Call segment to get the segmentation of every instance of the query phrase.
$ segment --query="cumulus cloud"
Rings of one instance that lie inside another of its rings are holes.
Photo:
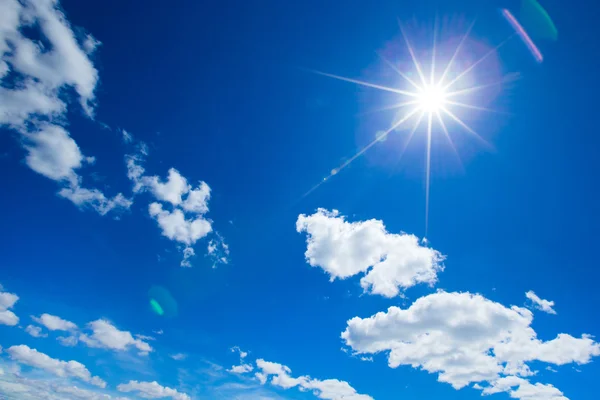
[[[65,180],[71,185],[76,186],[78,182],[78,176],[75,170],[81,167],[85,161],[84,157],[75,141],[69,135],[64,128],[56,125],[44,124],[39,126],[37,131],[23,134],[25,141],[24,147],[29,152],[25,159],[28,166],[36,172],[50,179],[57,181]]]
[[[47,337],[48,335],[43,333],[41,328],[37,326],[32,325],[28,325],[25,330],[27,333],[33,337],[40,338]]]
[[[119,384],[116,389],[122,392],[135,392],[137,396],[148,399],[166,398],[170,398],[174,400],[192,400],[189,395],[179,392],[175,389],[163,386],[156,381],[150,382],[140,382],[132,380],[125,384]]]
[[[19,299],[19,298],[16,294],[3,291],[3,288],[0,284],[0,324],[11,326],[17,325],[20,319],[11,310]]]
[[[473,383],[493,383],[507,376],[527,377],[534,374],[526,363],[536,361],[558,365],[570,363],[584,364],[590,362],[592,357],[600,355],[600,345],[586,334],[578,338],[562,333],[552,340],[541,341],[531,326],[533,315],[528,309],[514,306],[509,308],[478,295],[467,293],[449,293],[440,291],[433,294],[419,298],[408,308],[391,307],[385,312],[378,313],[368,318],[354,317],[347,322],[347,328],[341,335],[346,344],[358,354],[373,354],[387,351],[389,367],[394,368],[404,365],[420,368],[431,373],[437,373],[439,381],[448,383],[458,389]]]
[[[83,334],[79,335],[79,340],[90,347],[109,349],[119,351],[124,351],[134,347],[138,350],[140,355],[146,355],[154,349],[146,342],[142,340],[134,338],[132,334],[128,331],[122,331],[117,328],[108,321],[103,319],[99,319],[88,324],[89,329],[92,331],[91,335]]]
[[[182,243],[189,247],[212,231],[211,224],[201,216],[188,219],[180,209],[174,209],[173,211],[165,210],[161,204],[154,202],[149,205],[149,213],[158,223],[162,230],[162,234],[169,239]]]
[[[238,346],[233,346],[230,350],[235,353],[238,353],[240,358],[240,364],[232,366],[230,369],[226,370],[231,373],[240,374],[247,373],[253,371],[254,367],[250,364],[244,363],[244,359],[247,357],[248,353],[241,350]]]
[[[69,331],[77,329],[77,325],[71,321],[65,320],[57,316],[52,315],[45,313],[38,317],[32,316],[32,319],[37,323],[45,327],[51,331]]]
[[[99,189],[88,189],[81,186],[82,177],[76,172],[85,164],[93,163],[94,157],[84,157],[79,147],[63,126],[67,107],[59,94],[66,87],[72,87],[79,96],[81,106],[90,117],[93,113],[94,93],[99,74],[87,56],[98,43],[90,34],[83,41],[83,49],[56,1],[42,0],[5,0],[0,5],[0,92],[0,126],[5,125],[17,131],[21,136],[23,146],[27,152],[26,163],[32,170],[63,185],[58,195],[70,200],[81,208],[89,207],[103,215],[112,210],[128,209],[131,203],[120,194],[108,199]],[[9,82],[7,77],[9,70],[13,73]]]
[[[76,378],[91,384],[102,388],[106,387],[106,383],[100,378],[96,376],[92,376],[89,370],[82,364],[76,361],[63,361],[51,358],[47,355],[25,345],[11,346],[6,351],[14,361],[22,364],[41,369],[60,377],[67,377]]]
[[[270,384],[286,389],[297,387],[303,391],[312,391],[318,398],[328,400],[374,400],[371,396],[357,393],[355,389],[346,382],[335,379],[318,380],[307,376],[302,376],[295,378],[291,376],[291,369],[284,365],[259,359],[255,362],[259,371],[255,373],[255,377],[264,385],[270,378]]]
[[[321,268],[330,275],[332,281],[337,278],[342,279],[365,273],[360,282],[365,291],[390,298],[398,295],[404,290],[420,283],[433,284],[437,281],[437,273],[443,269],[444,256],[436,250],[421,245],[417,237],[406,233],[394,234],[387,231],[382,221],[373,219],[359,222],[349,222],[335,210],[318,209],[313,215],[300,215],[295,226],[298,232],[307,234],[307,249],[304,255],[311,266]]]
[[[149,204],[149,215],[156,220],[162,232],[163,236],[182,245],[183,258],[180,266],[191,267],[191,258],[195,256],[194,245],[213,231],[212,222],[204,216],[209,211],[208,204],[210,197],[210,186],[201,180],[195,189],[189,184],[187,179],[174,168],[169,169],[167,178],[163,179],[158,176],[145,175],[145,169],[141,164],[144,157],[140,154],[127,156],[126,161],[129,179],[133,182],[133,191],[137,193],[145,191],[150,192],[157,201]],[[227,254],[222,255],[218,258],[226,261],[229,251],[219,234],[215,240],[219,240],[219,246],[215,243],[215,250],[217,246],[221,252],[226,251]],[[209,255],[213,255],[209,250]]]
[[[551,314],[557,314],[553,307],[555,305],[554,301],[550,301],[542,299],[536,295],[533,291],[526,292],[526,296],[532,303],[535,308],[544,312]]]
[[[497,393],[508,392],[511,398],[526,400],[568,400],[563,394],[562,392],[552,385],[539,383],[533,384],[526,380],[515,376],[508,376],[496,380],[489,386],[483,389],[483,394],[487,395]]]

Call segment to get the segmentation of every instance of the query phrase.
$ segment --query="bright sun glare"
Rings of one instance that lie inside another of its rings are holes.
[[[458,73],[452,79],[448,79],[452,68],[463,46],[473,27],[472,23],[468,30],[461,39],[452,56],[443,68],[436,66],[437,26],[434,30],[433,49],[428,71],[424,71],[416,56],[413,48],[401,26],[401,31],[416,72],[416,80],[411,79],[408,73],[399,69],[397,65],[381,56],[382,60],[400,76],[407,84],[409,90],[381,85],[317,71],[312,72],[332,78],[384,91],[395,93],[405,100],[385,109],[400,109],[406,107],[410,108],[406,114],[398,120],[393,121],[390,128],[385,131],[380,132],[374,140],[337,168],[333,169],[331,173],[304,195],[306,196],[322,184],[335,175],[376,144],[383,141],[391,133],[401,126],[410,124],[412,126],[406,145],[410,142],[418,128],[425,122],[426,128],[425,133],[427,138],[426,157],[426,183],[425,230],[427,235],[432,137],[434,123],[440,128],[446,138],[454,148],[446,123],[452,121],[489,148],[489,144],[455,114],[455,109],[466,109],[486,111],[495,111],[477,105],[468,103],[463,96],[503,82],[502,80],[496,82],[476,85],[465,88],[457,89],[458,83],[474,69],[509,40],[511,36],[486,53],[479,59]]]
[[[417,102],[419,108],[423,111],[427,113],[436,113],[442,110],[443,107],[445,106],[447,93],[443,88],[437,85],[427,85],[418,93]]]

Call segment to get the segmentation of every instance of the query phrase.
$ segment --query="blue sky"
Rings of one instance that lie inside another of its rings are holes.
[[[476,399],[483,395],[528,400],[593,399],[600,345],[593,336],[599,333],[595,246],[600,215],[596,199],[597,138],[593,121],[597,82],[593,35],[593,15],[552,0],[541,1],[558,28],[558,40],[544,40],[538,26],[526,27],[545,58],[538,64],[498,10],[506,8],[526,22],[518,1],[401,2],[191,2],[183,7],[156,1],[1,0],[0,7],[0,172],[4,180],[0,211],[5,230],[0,251],[0,398],[14,399],[419,399],[423,398]],[[400,126],[343,169],[338,168],[403,116],[392,110],[374,112],[399,102],[403,96],[319,75],[315,70],[404,90],[410,84],[384,62],[385,58],[412,79],[419,79],[398,26],[400,20],[424,70],[429,71],[436,17],[438,65],[446,63],[472,22],[476,21],[450,73],[455,76],[489,52],[489,56],[465,75],[460,88],[498,82],[460,100],[495,112],[458,107],[457,115],[491,145],[487,146],[449,118],[445,119],[455,150],[435,124],[431,144],[430,198],[426,225],[426,123],[421,124],[403,153],[411,129]]]

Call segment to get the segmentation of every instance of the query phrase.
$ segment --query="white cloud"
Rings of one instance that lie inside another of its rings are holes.
[[[121,130],[121,131],[124,143],[131,143],[133,140],[133,136],[128,132],[124,129]]]
[[[70,200],[76,205],[81,208],[90,207],[96,211],[101,215],[105,215],[109,212],[115,210],[128,210],[133,203],[132,200],[128,199],[119,193],[112,198],[107,198],[102,192],[97,189],[88,189],[77,186],[75,187],[61,189],[58,194],[60,196]]]
[[[88,324],[89,328],[93,331],[91,335],[83,334],[79,335],[79,340],[90,347],[97,348],[102,348],[120,351],[124,351],[134,347],[138,349],[140,355],[146,355],[154,349],[146,342],[142,340],[134,338],[130,332],[126,331],[121,331],[109,322],[103,319],[99,319]]]
[[[94,163],[94,157],[84,157],[75,141],[69,135],[64,128],[56,125],[41,124],[36,132],[22,133],[25,142],[24,146],[28,152],[26,163],[31,169],[53,180],[67,183],[67,187],[62,188],[58,193],[58,195],[71,201],[79,207],[90,207],[103,216],[113,210],[121,210],[128,209],[133,202],[119,193],[114,198],[107,198],[99,189],[88,189],[80,186],[81,179],[75,170],[81,168],[84,163]]]
[[[330,275],[332,281],[336,278],[342,279],[365,273],[360,282],[365,291],[390,298],[399,295],[401,291],[420,283],[433,284],[437,281],[437,273],[443,269],[444,256],[436,250],[420,245],[419,240],[416,236],[404,233],[394,234],[387,232],[383,222],[375,219],[359,222],[348,222],[335,210],[318,209],[315,214],[309,216],[302,214],[297,219],[296,230],[307,234],[307,249],[304,255],[311,266],[320,267]]]
[[[160,203],[154,202],[149,205],[149,212],[152,217],[155,218],[162,230],[162,234],[168,238],[183,244],[189,247],[212,231],[211,223],[201,216],[189,219],[184,214],[179,208],[172,211],[164,210]]]
[[[147,187],[158,200],[171,203],[173,205],[180,205],[182,202],[182,196],[190,191],[190,185],[188,185],[186,178],[181,175],[178,171],[171,167],[168,172],[168,177],[166,182],[164,182],[157,176],[144,176],[142,182],[144,187]]]
[[[180,266],[185,267],[190,267],[192,266],[190,260],[191,257],[195,256],[195,252],[193,248],[191,247],[186,246],[183,251],[183,258],[180,264]]]
[[[36,132],[28,133],[24,133],[25,142],[24,146],[28,153],[26,157],[26,162],[29,167],[36,172],[50,179],[57,181],[67,181],[73,186],[77,185],[78,176],[74,170],[81,167],[85,161],[84,157],[75,141],[69,135],[64,128],[56,125],[42,124]]]
[[[190,190],[186,198],[182,203],[182,207],[185,211],[199,214],[203,214],[208,212],[208,202],[210,198],[211,189],[206,183],[201,181],[196,189]]]
[[[174,168],[169,169],[166,181],[157,176],[145,175],[145,168],[140,164],[143,160],[143,154],[125,156],[129,179],[134,183],[133,190],[136,194],[143,191],[149,191],[159,201],[170,204],[166,210],[161,202],[152,202],[149,206],[149,213],[157,222],[162,231],[162,235],[185,246],[182,248],[183,256],[180,266],[185,267],[191,267],[190,259],[196,254],[193,247],[197,241],[205,237],[212,232],[212,222],[203,216],[209,211],[208,204],[210,197],[210,187],[204,182],[200,181],[198,187],[193,189],[186,179]],[[227,262],[226,255],[219,258]],[[224,244],[226,250],[228,255],[228,247]]]
[[[50,314],[44,313],[38,317],[32,316],[32,319],[37,323],[44,326],[49,330],[54,331],[69,331],[77,329],[77,325],[72,322]]]
[[[230,350],[231,352],[240,354],[239,355],[241,360],[242,360],[248,356],[248,352],[242,351],[239,346],[233,346]]]
[[[532,361],[538,361],[559,365],[570,363],[584,364],[590,362],[592,357],[600,355],[600,345],[584,334],[580,339],[567,334],[560,334],[551,341],[540,341],[531,326],[533,315],[528,309],[514,306],[509,308],[478,295],[467,293],[449,293],[441,291],[418,299],[408,308],[391,307],[385,312],[378,313],[368,318],[354,317],[348,321],[346,330],[342,334],[342,339],[358,354],[388,353],[388,364],[392,368],[404,365],[420,368],[431,373],[438,373],[438,380],[450,384],[457,389],[476,382],[496,382],[505,375],[529,376],[533,374],[526,363]]]
[[[263,384],[267,382],[269,377],[271,377],[270,384],[286,389],[297,387],[303,391],[312,391],[318,398],[328,400],[374,400],[371,396],[360,394],[346,382],[335,379],[318,380],[307,376],[301,376],[297,378],[292,377],[290,368],[284,365],[259,359],[256,362],[257,367],[260,371],[255,373],[256,378]]]
[[[62,345],[66,347],[73,347],[77,345],[78,341],[77,337],[75,336],[69,336],[65,337],[61,336],[56,338],[58,342]]]
[[[28,400],[109,400],[129,400],[123,397],[116,398],[105,393],[101,393],[95,390],[83,389],[73,385],[69,377],[58,378],[54,375],[38,371],[27,373],[21,371],[14,365],[2,365],[9,368],[4,373],[0,373],[0,392],[11,399]]]
[[[43,333],[41,328],[37,326],[32,325],[28,325],[25,330],[27,333],[33,337],[40,338],[47,337],[48,335]]]
[[[0,125],[5,124],[17,128],[23,126],[24,122],[32,115],[39,114],[49,116],[51,119],[56,116],[63,114],[66,110],[66,105],[58,97],[56,91],[48,89],[41,84],[28,79],[13,89],[9,89],[0,86]],[[0,67],[2,62],[0,60]]]
[[[526,380],[515,376],[508,376],[495,381],[489,386],[483,389],[483,394],[486,395],[504,392],[508,392],[511,398],[526,400],[568,400],[563,394],[563,393],[552,385],[539,383],[533,384]]]
[[[82,106],[90,116],[93,110],[94,91],[98,80],[98,73],[87,55],[79,46],[66,18],[57,7],[57,1],[39,0],[29,0],[24,2],[25,6],[21,11],[27,16],[27,20],[21,19],[31,24],[35,22],[44,36],[51,44],[51,48],[45,48],[38,43],[12,31],[8,39],[14,47],[11,55],[7,57],[9,63],[20,73],[34,78],[42,82],[50,88],[57,89],[66,85],[73,86],[80,97]]]
[[[86,53],[89,54],[93,53],[102,43],[95,38],[90,34],[88,34],[82,44],[82,46]]]
[[[254,369],[252,365],[248,364],[243,364],[239,365],[235,365],[226,371],[237,374],[241,374],[250,372]]]
[[[50,373],[60,377],[70,377],[79,379],[83,381],[102,388],[106,387],[106,382],[96,376],[92,376],[89,370],[82,364],[76,361],[63,361],[51,358],[47,355],[25,345],[11,346],[6,351],[14,361],[33,367],[42,369]]]
[[[526,294],[527,299],[531,300],[531,301],[536,309],[543,311],[550,314],[557,314],[553,307],[555,305],[554,301],[550,301],[542,299],[536,295],[533,291],[527,291]]]
[[[155,381],[151,382],[145,382],[131,381],[126,384],[119,384],[116,389],[122,392],[136,392],[136,395],[143,398],[152,399],[169,397],[175,400],[191,400],[191,397],[186,394],[178,392],[176,389],[162,386]]]
[[[135,338],[140,340],[147,341],[153,341],[157,339],[155,337],[141,334],[134,334]]]
[[[81,188],[81,178],[76,171],[84,165],[93,163],[94,157],[84,157],[78,145],[63,127],[67,106],[58,94],[66,87],[73,87],[79,96],[81,106],[90,117],[93,113],[94,92],[99,74],[88,57],[98,43],[90,34],[83,41],[84,51],[79,44],[57,1],[51,0],[5,0],[0,5],[0,85],[0,125],[8,125],[22,135],[23,147],[27,150],[26,164],[34,171],[65,186],[58,194],[70,200],[80,207],[89,206],[103,215],[112,210],[129,208],[131,202],[119,194],[110,199],[97,189]],[[3,81],[10,69],[17,76],[16,85]],[[33,38],[27,37],[23,32],[32,32]],[[41,42],[38,37],[46,40]]]
[[[238,374],[241,374],[250,372],[255,368],[250,364],[244,363],[244,359],[247,357],[248,353],[241,350],[238,346],[235,346],[230,349],[232,353],[238,353],[240,358],[240,365],[236,365],[227,370],[227,372]]]
[[[186,359],[188,356],[187,354],[181,353],[177,353],[170,356],[171,358],[177,361],[181,361]]]
[[[213,269],[218,264],[229,264],[229,256],[230,252],[229,247],[225,242],[223,237],[221,236],[219,232],[215,232],[214,238],[209,241],[207,249],[207,255],[212,259],[213,263]]]
[[[11,310],[19,299],[19,298],[15,293],[4,292],[2,286],[0,286],[0,324],[11,326],[18,325],[19,319]]]

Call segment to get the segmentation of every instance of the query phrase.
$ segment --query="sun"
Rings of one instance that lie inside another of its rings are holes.
[[[434,27],[434,38],[431,58],[426,72],[416,56],[415,52],[402,27],[400,29],[411,58],[416,74],[401,70],[397,65],[380,55],[383,61],[404,80],[405,87],[391,87],[318,71],[312,70],[313,73],[398,95],[400,101],[384,109],[407,109],[401,118],[393,121],[387,130],[378,132],[375,139],[338,167],[333,169],[331,173],[304,195],[305,197],[342,170],[376,144],[384,141],[388,135],[405,125],[412,126],[405,145],[406,147],[421,125],[427,127],[420,131],[427,136],[426,155],[425,233],[427,236],[431,163],[431,154],[434,126],[441,131],[456,153],[446,122],[451,121],[488,148],[492,147],[456,114],[456,109],[464,109],[496,112],[495,111],[469,102],[467,95],[485,88],[501,84],[505,80],[466,87],[460,83],[479,65],[507,42],[514,35],[510,36],[463,70],[456,72],[453,78],[448,77],[473,27],[474,22],[462,37],[448,62],[441,68],[436,63],[437,31]]]
[[[448,93],[444,88],[439,85],[426,85],[418,92],[417,101],[417,105],[420,110],[426,113],[438,113],[443,110],[444,107],[447,106],[447,97]]]

